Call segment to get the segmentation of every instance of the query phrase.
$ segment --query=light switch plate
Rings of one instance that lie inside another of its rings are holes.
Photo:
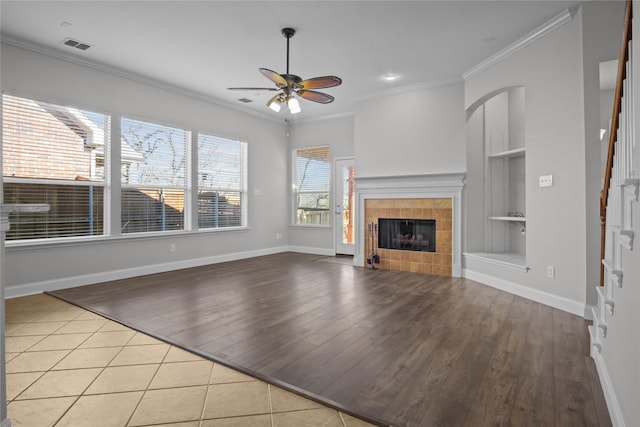
[[[539,186],[542,187],[549,187],[553,186],[553,177],[554,176],[550,175],[539,176]]]

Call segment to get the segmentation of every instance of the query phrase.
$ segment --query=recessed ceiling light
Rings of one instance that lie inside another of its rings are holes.
[[[393,73],[389,73],[384,76],[384,78],[385,80],[390,81],[396,80],[398,77],[398,75]]]

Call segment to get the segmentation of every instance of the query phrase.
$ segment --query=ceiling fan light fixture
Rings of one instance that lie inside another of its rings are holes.
[[[297,99],[290,97],[287,102],[287,104],[289,108],[291,114],[296,114],[301,112],[301,108],[299,103]]]
[[[275,112],[279,112],[281,108],[279,100],[272,100],[268,105],[269,108]]]
[[[296,31],[292,28],[283,28],[282,33],[285,38],[287,43],[286,66],[286,73],[281,74],[266,68],[257,69],[268,79],[275,84],[276,88],[236,87],[227,88],[233,90],[262,90],[279,92],[265,104],[275,112],[279,112],[283,104],[287,104],[290,114],[297,114],[301,112],[299,100],[294,98],[294,94],[303,99],[323,104],[327,104],[334,101],[334,97],[325,93],[315,90],[320,89],[329,88],[341,85],[342,81],[339,77],[329,75],[316,77],[304,80],[300,77],[289,72],[289,43]]]

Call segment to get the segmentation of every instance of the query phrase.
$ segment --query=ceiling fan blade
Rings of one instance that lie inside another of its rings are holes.
[[[258,90],[273,91],[277,91],[281,89],[272,88],[254,87],[232,87],[230,88],[226,88],[229,90],[252,90],[250,91]]]
[[[288,85],[286,80],[284,77],[277,73],[271,70],[264,68],[259,68],[259,70],[262,74],[273,82],[280,88],[286,87]]]
[[[320,103],[326,104],[330,103],[334,101],[334,97],[330,95],[320,92],[308,90],[297,90],[296,93],[303,98],[312,101]]]
[[[322,76],[304,80],[297,85],[302,89],[319,89],[332,87],[340,85],[342,81],[339,77],[333,76]]]

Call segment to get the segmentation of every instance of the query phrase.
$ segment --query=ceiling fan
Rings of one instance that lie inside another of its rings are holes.
[[[287,40],[287,62],[285,74],[279,74],[271,70],[264,68],[259,68],[259,71],[276,85],[276,88],[253,87],[239,87],[227,88],[231,90],[255,90],[280,91],[267,102],[267,106],[274,111],[279,112],[282,104],[285,103],[292,114],[300,113],[301,109],[298,101],[294,96],[294,94],[302,98],[319,103],[327,104],[334,101],[334,97],[325,93],[313,89],[319,89],[328,88],[340,85],[342,81],[339,77],[333,76],[322,76],[304,80],[299,76],[289,73],[289,40],[295,35],[295,30],[291,28],[282,28],[282,34]]]

